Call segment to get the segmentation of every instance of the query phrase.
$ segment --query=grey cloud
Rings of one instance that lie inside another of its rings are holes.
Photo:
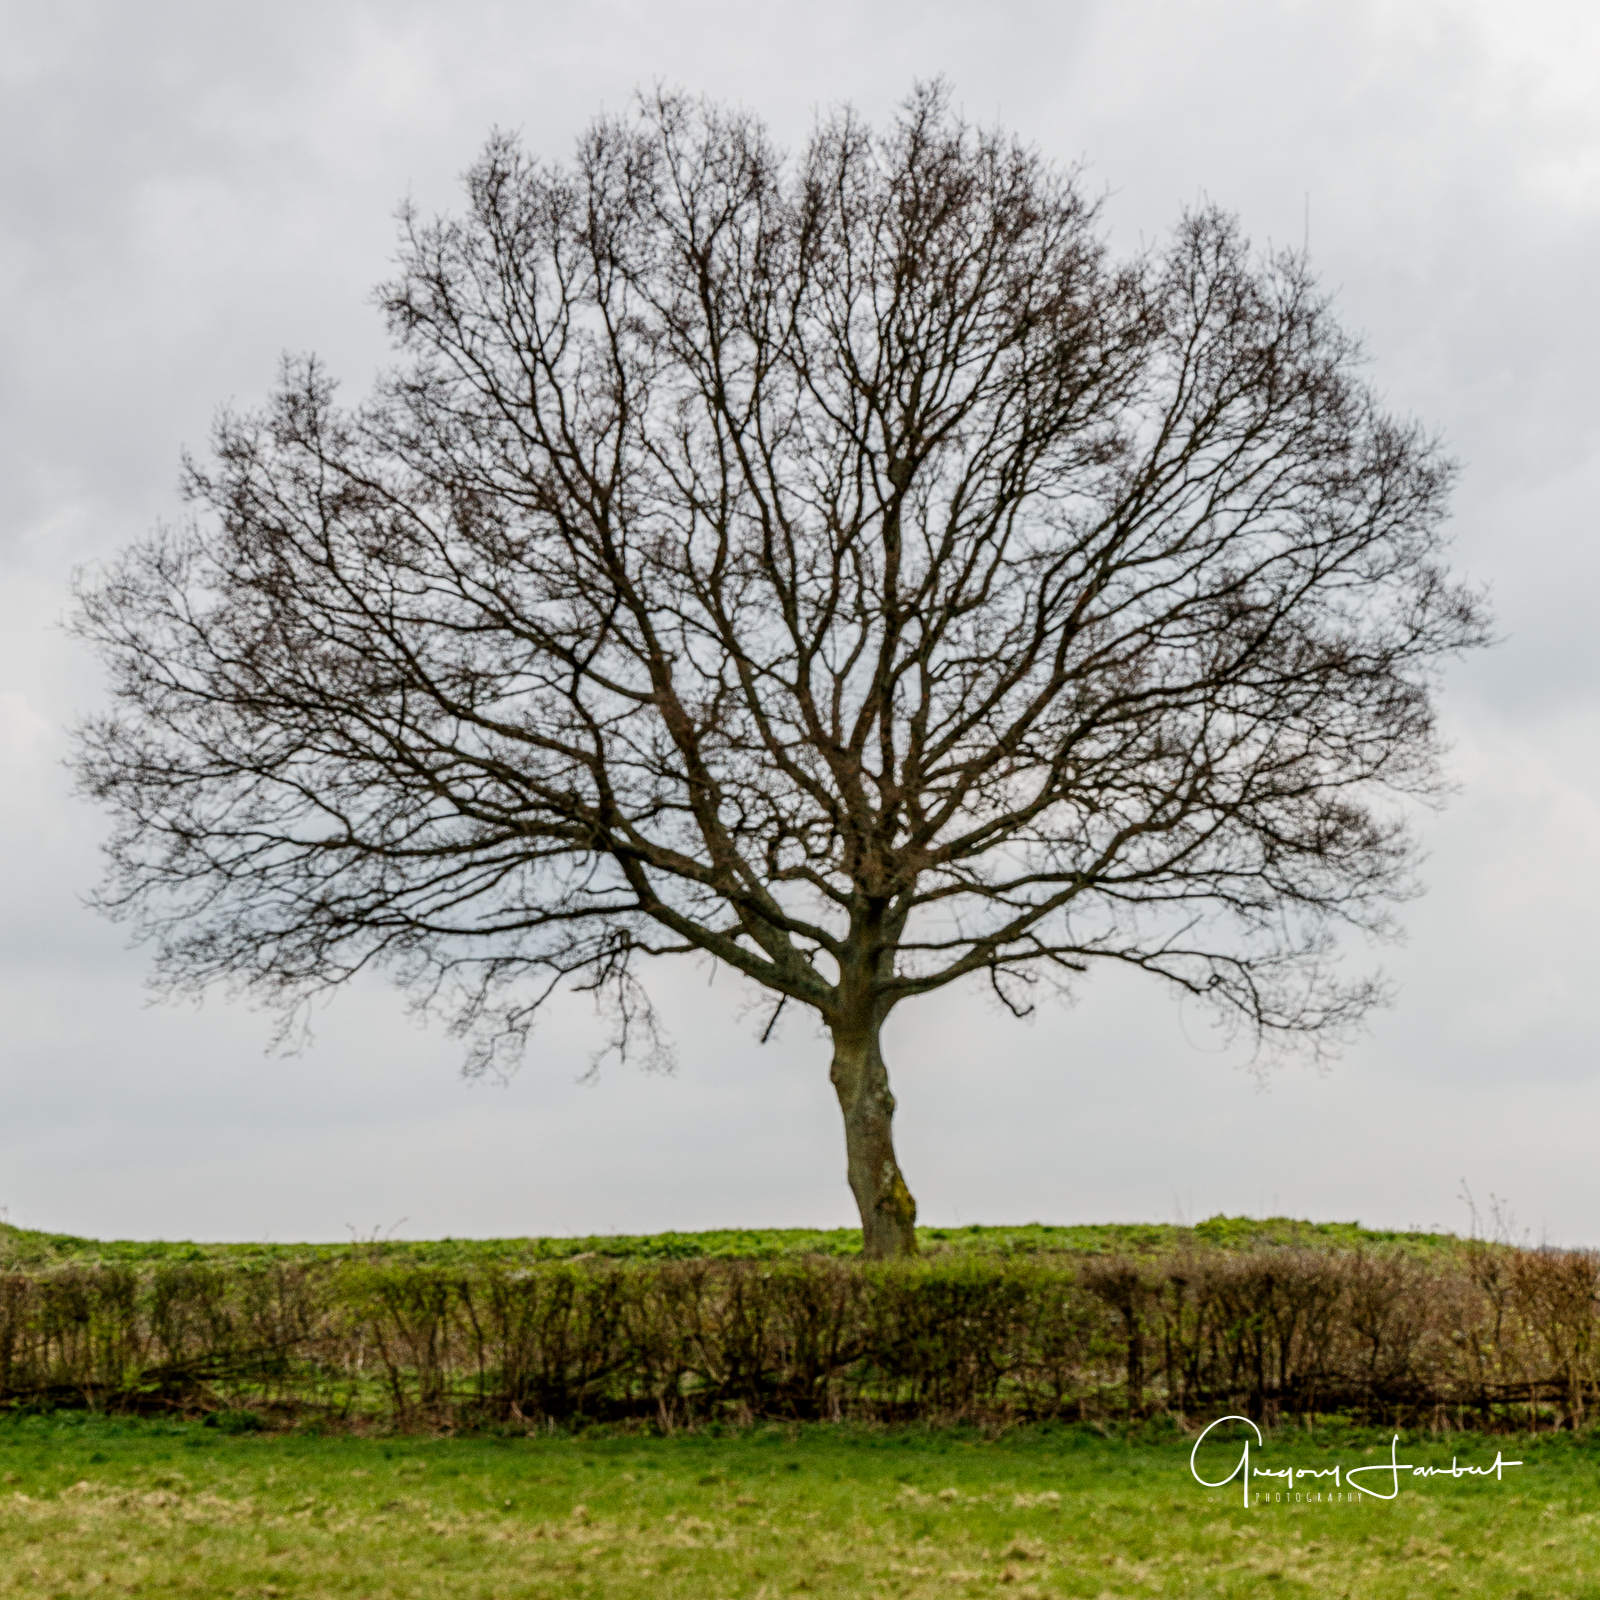
[[[1506,645],[1452,673],[1444,702],[1464,794],[1427,828],[1430,897],[1407,910],[1408,944],[1349,958],[1384,962],[1402,983],[1399,1002],[1327,1077],[1289,1067],[1266,1093],[1178,1007],[1122,977],[1095,978],[1077,1005],[1013,1026],[964,994],[904,1014],[892,1039],[909,1174],[927,1217],[1087,1219],[1266,1208],[1387,1223],[1465,1223],[1457,1182],[1510,1196],[1524,1222],[1557,1238],[1600,1242],[1600,1204],[1584,1174],[1600,1099],[1591,904],[1600,867],[1600,676],[1589,617],[1598,578],[1600,304],[1590,288],[1600,240],[1600,24],[1580,6],[1206,6],[820,4],[800,15],[697,0],[678,5],[295,4],[253,9],[93,0],[65,9],[8,4],[0,69],[0,476],[0,823],[8,856],[0,880],[0,1201],[17,1221],[103,1233],[326,1237],[407,1218],[407,1234],[850,1221],[822,1049],[803,1025],[758,1051],[731,982],[678,968],[660,974],[683,1065],[672,1080],[610,1069],[595,1088],[576,1087],[594,1039],[581,1004],[552,1019],[509,1090],[462,1086],[451,1040],[407,1023],[400,998],[374,984],[332,1006],[304,1057],[264,1059],[267,1023],[236,1005],[149,1010],[139,993],[144,959],[83,909],[102,821],[68,795],[61,728],[100,693],[94,669],[56,628],[71,570],[174,515],[179,449],[202,448],[215,406],[263,398],[282,350],[316,349],[356,396],[385,356],[369,289],[387,272],[398,200],[445,208],[490,124],[519,128],[535,150],[561,157],[589,117],[659,79],[755,106],[794,143],[819,107],[847,98],[881,118],[918,75],[949,74],[970,115],[999,118],[1065,161],[1085,157],[1119,249],[1157,235],[1202,192],[1239,211],[1259,242],[1300,243],[1309,193],[1311,250],[1392,404],[1441,428],[1463,461],[1456,525],[1462,566],[1493,587]]]

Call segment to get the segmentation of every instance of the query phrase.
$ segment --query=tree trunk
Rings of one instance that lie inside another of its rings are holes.
[[[857,1202],[863,1229],[863,1255],[870,1260],[916,1255],[915,1223],[916,1205],[902,1175],[894,1151],[891,1126],[895,1105],[881,1053],[876,1024],[856,1030],[835,1029],[831,1079],[837,1092],[845,1124],[849,1183]]]

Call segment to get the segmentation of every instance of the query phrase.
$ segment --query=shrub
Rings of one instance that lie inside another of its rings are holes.
[[[267,1417],[366,1418],[399,1427],[636,1418],[672,1425],[763,1418],[1102,1418],[1240,1411],[1259,1418],[1342,1409],[1388,1421],[1472,1417],[1479,1425],[1581,1425],[1597,1400],[1600,1258],[1589,1252],[1520,1251],[1488,1246],[1427,1258],[1400,1249],[1218,1248],[1192,1245],[1164,1256],[970,1255],[877,1265],[846,1257],[681,1260],[668,1258],[449,1267],[354,1259],[59,1266],[0,1275],[0,1403],[205,1411],[230,1430],[258,1426]]]

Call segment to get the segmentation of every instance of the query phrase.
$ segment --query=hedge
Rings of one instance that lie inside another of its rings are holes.
[[[640,1418],[668,1428],[722,1419],[1113,1419],[1167,1412],[1184,1419],[1235,1411],[1270,1421],[1282,1415],[1345,1411],[1370,1419],[1484,1426],[1582,1426],[1596,1402],[1600,1254],[1481,1246],[1434,1260],[1399,1251],[1268,1249],[1145,1257],[960,1259],[878,1265],[827,1257],[772,1261],[593,1261],[465,1270],[354,1261],[71,1266],[0,1274],[0,1406],[243,1412],[408,1428]]]

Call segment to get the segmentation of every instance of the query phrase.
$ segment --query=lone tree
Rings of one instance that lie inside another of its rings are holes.
[[[220,417],[211,462],[186,467],[196,520],[158,533],[81,586],[80,628],[111,665],[116,708],[81,728],[80,778],[118,819],[100,903],[154,939],[165,985],[239,984],[289,1007],[375,963],[454,1018],[480,1068],[519,1050],[539,1003],[564,982],[610,997],[623,1049],[653,1034],[638,961],[667,952],[707,955],[824,1022],[868,1255],[913,1252],[915,1206],[894,1154],[881,1028],[901,1002],[972,977],[1021,1014],[1037,981],[1112,960],[1146,970],[1274,1041],[1325,1044],[1382,996],[1374,979],[1341,980],[1332,943],[1341,926],[1383,932],[1415,857],[1398,801],[1440,789],[1431,689],[1442,657],[1485,639],[1483,607],[1441,565],[1449,464],[1420,428],[1384,414],[1301,254],[1253,255],[1234,220],[1210,208],[1183,217],[1166,247],[1114,263],[1076,179],[1005,136],[966,125],[938,85],[916,90],[887,134],[836,114],[790,163],[751,116],[664,95],[590,128],[570,166],[541,165],[498,136],[469,174],[467,215],[429,222],[404,212],[399,275],[380,295],[404,361],[360,410],[341,410],[316,362],[291,363],[265,413]]]

